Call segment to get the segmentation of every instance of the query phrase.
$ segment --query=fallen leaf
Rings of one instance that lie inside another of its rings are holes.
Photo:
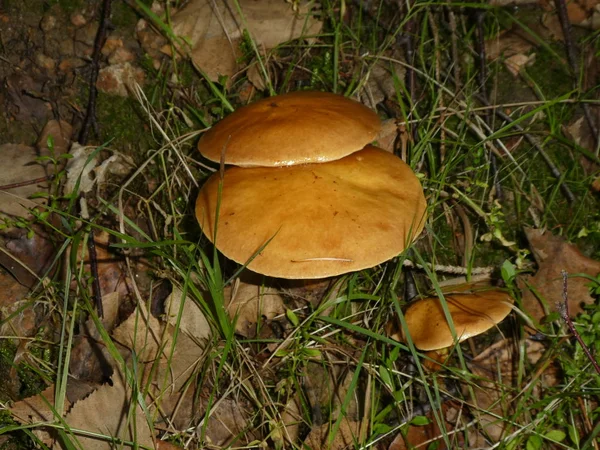
[[[9,253],[0,252],[0,264],[7,270],[23,285],[32,288],[36,285],[43,276],[52,275],[53,271],[49,271],[56,255],[56,249],[50,237],[42,227],[34,224],[31,228],[34,232],[30,237],[28,230],[17,228],[10,229],[4,233],[4,246]]]
[[[239,447],[242,442],[245,442],[248,437],[254,434],[247,430],[249,423],[248,415],[244,408],[240,405],[239,401],[235,401],[230,399],[224,399],[218,402],[208,419],[206,434],[207,441],[216,448],[223,448],[228,447],[235,443],[234,447]],[[239,437],[244,436],[244,438]]]
[[[134,442],[138,445],[154,448],[153,432],[148,421],[152,416],[147,417],[131,387],[126,384],[118,371],[109,384],[104,385],[84,399],[75,404],[65,418],[81,447],[87,450],[109,450],[114,448],[111,442],[111,438]],[[91,433],[95,433],[105,438],[95,438],[81,435],[75,430],[81,430]],[[130,448],[130,445],[123,445],[124,448]]]
[[[401,64],[389,61],[378,59],[370,69],[366,78],[366,84],[360,98],[362,102],[373,109],[376,109],[377,105],[386,99],[393,98],[397,95],[396,88],[396,84],[395,80],[400,80],[404,79],[405,69]]]
[[[72,131],[72,127],[68,122],[61,120],[54,120],[54,119],[47,122],[39,136],[36,145],[42,154],[49,154],[48,139],[50,137],[52,138],[54,154],[55,157],[68,152],[71,141]]]
[[[285,313],[285,308],[283,303],[283,299],[275,288],[249,282],[245,282],[240,280],[235,283],[233,287],[227,286],[224,293],[227,304],[227,310],[231,319],[236,318],[236,333],[245,337],[255,337],[257,330],[257,323],[263,318],[270,320]]]
[[[380,131],[375,139],[378,147],[383,149],[391,153],[394,153],[396,140],[397,140],[399,132],[398,125],[396,122],[396,119],[387,119],[382,122],[382,126]]]
[[[165,309],[168,323],[174,326],[178,323],[181,330],[185,332],[199,343],[207,341],[211,335],[211,330],[208,322],[198,304],[193,301],[190,297],[184,297],[183,292],[179,289],[174,287],[171,293],[165,301]]]
[[[517,28],[503,31],[497,36],[486,41],[485,44],[486,56],[488,60],[492,61],[502,56],[506,58],[514,55],[527,53],[536,46],[536,42],[521,30]]]
[[[55,386],[51,385],[39,394],[17,402],[9,409],[12,415],[12,418],[22,424],[38,424],[42,422],[46,422],[50,423],[54,421],[56,416],[53,410],[56,410],[54,402],[55,400]],[[36,436],[47,446],[51,446],[54,440],[54,434],[50,428],[40,427],[36,427],[33,431]],[[64,410],[56,412],[61,416],[69,409],[71,405],[69,401],[65,398]]]
[[[49,175],[47,168],[36,160],[38,153],[35,148],[20,144],[5,144],[0,146],[0,153],[5,161],[10,161],[10,164],[0,164],[0,186],[5,186],[26,183],[30,184],[0,189],[0,218],[4,217],[13,218],[29,216],[29,209],[45,203],[45,198],[32,199],[31,196],[38,193],[48,193],[49,183],[43,179]]]
[[[516,54],[506,58],[504,61],[505,66],[514,77],[519,76],[520,72],[524,67],[528,67],[534,64],[536,56],[537,54],[533,53],[528,55],[522,54]]]
[[[174,34],[185,39],[187,48],[179,48],[183,54],[188,54],[192,59],[207,75],[213,81],[218,81],[219,76],[231,76],[236,72],[237,60],[242,54],[240,47],[243,39],[243,30],[247,30],[257,46],[261,50],[274,48],[281,43],[305,36],[314,36],[320,32],[322,23],[310,14],[311,3],[302,1],[291,4],[278,0],[247,0],[214,2],[210,0],[192,0],[172,17],[172,27]],[[165,47],[164,51],[170,54],[170,47]],[[238,10],[236,4],[241,8],[242,16]],[[298,11],[293,11],[295,5]]]
[[[357,421],[353,421],[343,418],[341,422],[336,434],[331,436],[334,430],[333,424],[327,423],[312,429],[306,439],[304,444],[313,450],[319,450],[323,449],[334,450],[342,450],[350,448],[355,448],[355,443],[360,442],[359,437],[360,427],[361,423]]]
[[[566,271],[570,276],[568,282],[568,303],[570,315],[574,317],[582,311],[582,304],[593,304],[594,300],[588,289],[589,280],[576,274],[587,274],[595,277],[600,271],[600,262],[587,257],[580,252],[576,245],[568,243],[562,238],[538,229],[526,228],[525,232],[533,254],[538,265],[538,270],[534,276],[521,277],[519,285],[523,293],[523,309],[528,314],[538,323],[546,314],[557,310],[556,304],[562,301],[563,287],[563,281],[561,271]]]

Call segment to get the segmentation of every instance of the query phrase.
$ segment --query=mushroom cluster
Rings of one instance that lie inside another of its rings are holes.
[[[261,100],[239,109],[218,123],[202,136],[198,145],[201,154],[211,160],[233,166],[211,176],[201,189],[196,204],[196,216],[204,233],[224,255],[258,273],[279,278],[302,279],[319,279],[375,266],[401,253],[423,230],[426,208],[425,198],[419,181],[408,165],[392,154],[371,145],[380,129],[380,120],[375,113],[360,103],[339,95],[319,92],[296,92]]]

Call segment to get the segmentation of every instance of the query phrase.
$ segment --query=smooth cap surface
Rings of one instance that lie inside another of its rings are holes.
[[[224,163],[247,167],[262,166],[271,167],[329,161],[339,159],[361,149],[374,140],[381,127],[380,121],[376,113],[360,103],[340,95],[322,92],[300,91],[264,99],[238,109],[215,125],[201,137],[198,147],[203,156],[218,163],[224,151]]]
[[[400,158],[375,147],[370,146],[339,160],[326,163],[274,168],[230,168],[224,173],[216,246],[227,257],[243,265],[261,249],[247,267],[253,271],[275,277],[297,279],[323,278],[375,266],[401,253],[423,229],[425,219],[426,203],[420,182],[410,168]],[[196,205],[196,215],[205,235],[214,243],[215,221],[220,175],[216,172],[201,189]]]
[[[449,293],[444,295],[452,318],[457,337],[459,342],[484,332],[501,322],[510,312],[514,301],[507,292],[496,289],[491,289],[470,293]],[[417,301],[409,306],[404,314],[408,327],[409,332],[416,347],[425,351],[430,351],[452,346],[454,341],[439,298],[435,297],[430,297]]]

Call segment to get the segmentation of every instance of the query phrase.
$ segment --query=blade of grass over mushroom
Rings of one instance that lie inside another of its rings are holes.
[[[253,37],[248,33],[248,39],[255,57],[258,62],[263,79],[266,83],[270,96],[276,95],[270,76],[266,68],[265,64],[263,60],[263,56],[258,49]],[[235,8],[236,8],[241,19],[244,31],[248,31],[248,26],[245,15],[242,9],[238,0],[234,0]]]
[[[423,367],[420,361],[420,356],[409,333],[405,333],[408,350],[411,354],[418,371],[426,395],[430,405],[431,405],[435,421],[440,430],[446,430],[445,421],[442,415],[443,413],[436,408],[436,406],[441,408],[441,403],[435,401],[434,396],[430,387]],[[398,298],[392,290],[391,295],[391,299],[402,329],[408,330],[408,326],[401,308]],[[442,436],[448,448],[452,448],[447,433],[443,432]],[[435,391],[435,398],[439,397],[436,389]]]

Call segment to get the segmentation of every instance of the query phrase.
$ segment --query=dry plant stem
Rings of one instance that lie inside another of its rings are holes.
[[[111,0],[103,0],[101,18],[98,30],[95,38],[94,47],[92,58],[92,69],[90,77],[90,91],[85,118],[79,136],[79,144],[86,145],[88,138],[90,126],[95,123],[96,113],[96,105],[97,91],[96,84],[99,72],[99,60],[101,55],[101,51],[106,39],[106,32],[111,11]]]
[[[593,425],[589,417],[588,413],[588,409],[586,406],[582,397],[578,396],[577,401],[581,412],[586,434],[592,433],[593,429]],[[595,450],[599,449],[598,441],[594,440],[593,439],[592,444]]]
[[[93,286],[92,290],[98,317],[101,319],[103,318],[103,307],[100,283],[99,282],[96,247],[95,246],[94,234],[93,230],[90,230],[87,243],[90,262],[90,269],[92,274],[93,282]]]
[[[568,296],[568,288],[567,284],[568,276],[567,271],[561,271],[563,279],[563,290],[562,295],[563,301],[558,303],[558,310],[562,318],[565,322],[571,333],[576,339],[581,346],[584,352],[598,374],[600,375],[600,367],[577,331],[569,315]]]
[[[54,177],[54,175],[50,175],[48,176],[42,177],[35,179],[22,182],[9,184],[0,186],[0,191],[4,191],[21,187],[26,186],[32,185],[43,182],[52,180]]]

